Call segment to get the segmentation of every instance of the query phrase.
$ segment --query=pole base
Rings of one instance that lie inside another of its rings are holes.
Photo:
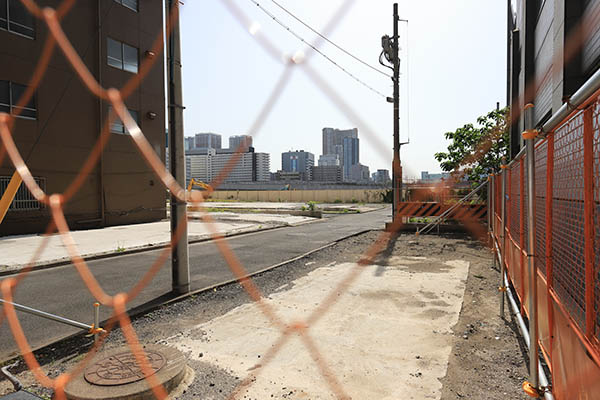
[[[524,381],[522,385],[523,391],[530,397],[534,398],[538,398],[542,397],[542,395],[540,391],[529,383],[528,381]]]

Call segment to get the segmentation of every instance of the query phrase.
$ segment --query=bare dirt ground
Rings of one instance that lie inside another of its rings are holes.
[[[391,257],[411,257],[434,256],[441,260],[464,260],[470,264],[463,304],[457,324],[453,327],[450,341],[452,345],[446,376],[442,380],[441,399],[526,399],[520,388],[528,373],[524,359],[523,345],[518,336],[516,326],[506,311],[508,322],[499,318],[498,271],[491,268],[492,262],[491,253],[477,242],[463,236],[425,236],[417,238],[413,235],[405,234],[397,237],[378,257],[373,264],[384,265]],[[222,316],[234,309],[251,301],[239,284],[230,284],[213,290],[195,295],[183,301],[160,308],[133,319],[133,325],[142,343],[159,343],[188,331],[195,326]],[[382,232],[371,232],[344,240],[331,247],[281,267],[256,276],[252,279],[266,296],[276,293],[295,280],[306,276],[319,266],[333,263],[357,262]],[[203,361],[203,354],[197,354],[189,364],[196,372],[193,381],[177,398],[225,399],[240,382],[240,377],[232,372]],[[53,378],[81,361],[92,343],[90,338],[79,336],[40,350],[36,355],[44,366],[44,370]],[[21,362],[16,369],[22,371],[18,375],[27,390],[49,399],[53,392],[38,385]],[[112,347],[123,345],[125,340],[117,328],[108,337],[105,346]],[[3,380],[0,384],[0,393],[9,393],[12,387]],[[278,398],[292,399],[303,398],[291,391]]]

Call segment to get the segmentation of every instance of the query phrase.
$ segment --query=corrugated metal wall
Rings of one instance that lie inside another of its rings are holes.
[[[554,45],[553,38],[554,6],[554,1],[544,1],[538,17],[535,33],[535,81],[539,86],[536,92],[535,102],[535,123],[537,124],[552,108],[553,78],[552,72],[553,67]]]
[[[600,0],[587,0],[584,13],[586,21],[586,27],[585,31],[588,37],[583,46],[582,53],[582,61],[584,73],[587,75],[593,72],[594,67],[597,67],[598,63],[600,60]]]

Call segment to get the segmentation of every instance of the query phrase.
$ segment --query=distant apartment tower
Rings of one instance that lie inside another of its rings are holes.
[[[323,143],[322,153],[323,155],[334,154],[340,154],[339,152],[343,143],[344,138],[348,137],[351,138],[358,138],[358,130],[357,128],[346,130],[342,130],[331,128],[323,128],[322,135],[322,145]]]
[[[270,155],[267,153],[254,153],[254,172],[253,181],[261,182],[265,182],[270,181]]]
[[[270,157],[268,153],[255,153],[253,147],[249,151],[238,154],[229,149],[215,149],[205,148],[193,150],[186,152],[186,158],[188,175],[187,178],[188,181],[192,178],[208,183],[220,177],[221,172],[227,168],[232,157],[236,157],[238,160],[226,174],[222,177],[223,181],[228,183],[249,182],[262,182],[270,180]]]
[[[50,35],[45,23],[31,15],[20,0],[0,0],[0,111],[19,115],[12,130],[15,145],[22,153],[36,180],[48,194],[62,193],[74,180],[100,137],[104,123],[112,112],[109,102],[90,93],[80,82],[69,61],[55,50],[30,101],[21,108],[17,106],[43,55]],[[75,52],[81,56],[83,65],[102,87],[123,87],[124,83],[141,78],[140,67],[148,58],[157,34],[163,29],[163,2],[158,0],[107,1],[74,1],[64,8],[60,23]],[[64,210],[68,225],[74,230],[124,224],[156,221],[165,217],[165,191],[151,167],[147,165],[123,124],[117,120],[109,126],[110,142]],[[130,113],[137,122],[153,150],[161,160],[165,160],[165,118],[164,63],[159,61],[153,64],[123,100]],[[50,208],[34,200],[23,185],[0,226],[0,235],[44,232],[52,218]],[[6,156],[0,162],[0,197],[15,169]],[[56,7],[62,2],[45,0],[36,3],[41,7]]]
[[[386,185],[390,183],[391,181],[390,177],[389,170],[385,169],[379,169],[374,173],[373,174],[373,180],[377,183],[382,185]]]
[[[229,149],[235,151],[241,146],[241,151],[248,151],[249,148],[253,146],[253,140],[252,136],[248,135],[238,135],[236,136],[231,136],[229,139]]]
[[[311,169],[314,165],[314,154],[301,150],[299,151],[291,151],[282,153],[282,170],[285,172],[296,172],[300,173],[303,180],[310,180],[310,175]]]
[[[340,156],[337,154],[326,154],[320,156],[318,162],[318,166],[340,166],[341,164],[340,160]]]
[[[222,139],[220,134],[210,133],[200,133],[195,135],[195,148],[203,148],[222,149]]]
[[[359,163],[359,147],[358,130],[357,128],[345,130],[341,130],[332,128],[323,128],[323,155],[325,156],[334,154],[338,156],[342,170],[343,180],[350,180],[350,167],[355,164]]]
[[[315,166],[311,168],[311,178],[313,181],[320,182],[338,183],[342,182],[342,170],[341,166]]]
[[[343,137],[343,176],[344,180],[353,180],[351,174],[351,167],[355,165],[359,164],[359,139],[351,137]]]

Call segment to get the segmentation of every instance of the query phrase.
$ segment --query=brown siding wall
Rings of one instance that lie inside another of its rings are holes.
[[[102,103],[86,89],[58,48],[36,93],[38,117],[36,121],[18,119],[13,133],[18,147],[34,175],[46,178],[47,193],[62,193],[73,180],[88,157],[100,134],[101,124],[107,116],[108,104]],[[147,222],[165,218],[165,191],[140,156],[128,135],[112,134],[101,160],[65,209],[70,226],[74,229],[118,224]],[[106,59],[106,36],[138,48],[140,66],[146,58],[145,52],[150,49],[161,30],[163,9],[161,0],[141,0],[137,14],[112,0],[77,1],[62,23],[65,33],[96,79],[101,77],[102,86],[119,88],[136,75],[108,66]],[[163,55],[161,54],[140,87],[125,101],[128,107],[139,112],[141,129],[157,152],[163,158],[165,149],[164,80]],[[45,25],[37,21],[36,40],[31,40],[0,29],[0,79],[27,85],[34,70],[47,36]],[[48,210],[33,212],[9,212],[0,227],[0,235],[43,231],[50,220]],[[6,159],[0,167],[0,176],[11,176],[15,169]],[[97,35],[99,4],[102,24],[100,42]],[[38,1],[40,5],[56,6],[60,1]],[[146,116],[151,110],[158,116],[152,120]]]

